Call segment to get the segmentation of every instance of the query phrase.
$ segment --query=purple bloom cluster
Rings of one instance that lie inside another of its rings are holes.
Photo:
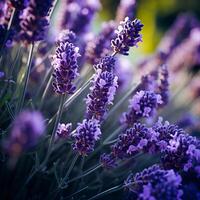
[[[182,180],[181,176],[177,174],[172,170],[165,170],[161,168],[157,165],[155,165],[143,170],[143,171],[136,174],[130,174],[126,180],[125,181],[125,186],[131,191],[134,196],[135,194],[135,199],[147,200],[177,200],[181,200],[182,199],[183,191],[181,190],[181,186]]]
[[[78,123],[78,125],[75,132],[76,133],[71,136],[74,138],[74,142],[72,145],[73,149],[83,156],[86,156],[94,150],[95,143],[99,140],[101,133],[99,121],[95,119],[90,119],[88,120],[84,119],[82,123]]]
[[[57,129],[57,133],[56,131],[58,137],[61,138],[68,138],[70,136],[72,128],[72,124],[70,123],[65,124],[63,123],[61,124],[60,122]]]
[[[20,21],[21,29],[21,39],[27,42],[28,43],[30,43],[42,40],[44,39],[49,23],[49,12],[52,6],[53,2],[53,0],[42,1],[38,0],[30,0],[29,6],[25,8],[27,9],[24,9],[23,13],[21,16],[21,23]]]
[[[186,133],[181,129],[180,129],[175,125],[171,124],[170,125],[168,121],[163,123],[161,117],[156,124],[155,122],[154,126],[153,126],[149,128],[142,124],[138,123],[134,123],[131,128],[127,129],[118,136],[117,140],[114,145],[111,146],[111,152],[108,156],[107,154],[106,160],[102,159],[100,160],[103,165],[105,167],[111,163],[118,160],[119,159],[123,159],[131,157],[135,155],[140,152],[151,153],[149,154],[156,153],[163,153],[167,150],[170,145],[170,141],[172,140],[174,136],[184,134]],[[103,158],[106,156],[102,157]]]
[[[184,169],[182,170],[187,171],[191,169],[195,171],[196,171],[197,175],[200,176],[200,140],[195,137],[191,136],[187,134],[175,134],[171,140],[170,139],[169,144],[164,152],[164,154],[162,158],[162,162],[165,168],[168,169],[174,168],[173,169],[179,170]]]
[[[10,136],[6,142],[5,145],[10,155],[15,157],[19,156],[21,152],[35,145],[37,142],[39,138],[44,132],[45,127],[44,122],[44,120],[40,112],[34,111],[24,111],[18,115],[13,124]]]
[[[129,110],[128,112],[124,113],[123,114],[121,120],[122,123],[126,123],[129,126],[131,126],[136,122],[142,118],[144,118],[149,117],[153,115],[156,109],[159,105],[160,104],[162,104],[161,96],[160,95],[150,91],[146,91],[140,90],[142,91],[137,92],[130,101]]]
[[[10,1],[12,6],[17,9],[20,10],[22,10],[28,6],[30,0],[8,0]]]
[[[104,117],[107,111],[109,105],[111,105],[114,98],[115,92],[116,94],[116,89],[118,86],[117,80],[118,78],[112,72],[106,71],[102,71],[102,69],[98,69],[95,74],[92,81],[93,85],[90,89],[91,92],[88,95],[86,100],[87,108],[87,118],[89,119],[94,118],[100,121],[103,120]]]
[[[115,158],[123,159],[137,153],[141,150],[148,144],[148,140],[147,136],[148,132],[148,128],[143,125],[139,123],[135,123],[132,128],[126,130],[124,133],[120,134],[115,144],[113,146],[112,144],[111,150],[112,156],[113,154]]]
[[[159,48],[158,52],[160,52],[165,55],[164,57],[166,58],[172,53],[174,48],[175,48],[183,41],[189,36],[192,29],[198,26],[199,22],[197,20],[193,15],[189,14],[183,14],[179,16],[178,16],[175,22],[167,33],[162,40],[160,44],[158,50]]]
[[[76,88],[73,83],[73,80],[77,77],[78,73],[78,69],[77,58],[80,56],[78,52],[79,48],[74,46],[73,44],[67,41],[61,42],[63,41],[60,41],[56,50],[52,64],[54,68],[53,77],[54,77],[53,84],[54,90],[59,94],[73,94]]]
[[[95,14],[100,8],[101,6],[99,0],[95,1],[87,0],[75,0],[73,1],[63,1],[63,14],[64,16],[62,17],[61,28],[63,29],[67,29],[65,28],[72,30],[75,34],[80,35],[88,31],[88,29],[93,18]]]
[[[126,16],[125,20],[120,23],[121,24],[116,32],[117,36],[112,40],[111,41],[111,45],[115,53],[119,53],[124,55],[128,55],[129,54],[128,52],[130,48],[130,47],[137,46],[137,43],[141,41],[142,41],[140,31],[141,31],[143,26],[140,21],[141,20],[136,19],[132,21],[127,17]]]
[[[100,69],[100,71],[101,69],[103,73],[105,71],[112,72],[113,72],[115,68],[115,64],[116,58],[112,56],[106,56],[102,58],[97,64],[93,66],[96,71]]]
[[[116,18],[116,19],[118,22],[121,21],[127,16],[131,19],[133,19],[135,14],[136,2],[136,0],[121,0],[119,5],[117,9]]]
[[[160,106],[164,106],[168,103],[169,99],[169,85],[168,78],[169,80],[169,75],[166,65],[162,65],[161,68],[161,74],[160,83],[158,87],[159,89],[159,94],[161,95],[162,103]]]
[[[102,58],[111,51],[110,42],[112,38],[113,40],[114,35],[114,31],[116,27],[116,25],[114,21],[110,21],[108,22],[103,24],[101,31],[96,37],[91,39],[88,44],[86,48],[86,58],[90,64],[95,64],[100,60],[98,59]]]

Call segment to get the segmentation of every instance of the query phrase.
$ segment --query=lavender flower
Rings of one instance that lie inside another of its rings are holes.
[[[116,161],[116,159],[114,155],[112,154],[107,154],[105,153],[101,155],[100,158],[100,162],[103,167],[107,169],[111,169],[117,166]]]
[[[169,99],[169,84],[168,80],[169,76],[168,71],[166,65],[162,65],[161,68],[161,72],[160,85],[158,86],[159,88],[159,92],[161,96],[162,102],[163,103],[159,106],[164,106],[168,103]]]
[[[185,171],[192,169],[196,170],[197,170],[198,175],[200,175],[200,170],[199,172],[198,167],[195,169],[195,165],[196,166],[200,166],[200,140],[195,137],[191,136],[187,134],[175,134],[173,138],[170,140],[166,150],[165,151],[162,160],[163,164],[166,169],[170,169],[172,168],[177,170],[181,170],[182,169]]]
[[[66,42],[62,42],[60,41],[56,50],[56,54],[54,55],[52,64],[54,68],[53,77],[54,77],[53,84],[54,90],[59,94],[65,94],[65,93],[69,94],[73,94],[76,88],[73,83],[73,80],[77,77],[78,73],[78,71],[77,58],[80,56],[78,52],[79,48],[74,46],[72,43]]]
[[[74,1],[69,1],[63,2],[63,13],[64,15],[62,17],[61,28],[63,29],[67,29],[65,28],[72,30],[75,34],[79,35],[83,34],[87,32],[90,26],[92,20],[95,15],[95,13],[99,10],[101,6],[99,1],[83,0],[76,0]]]
[[[114,31],[116,26],[113,20],[103,24],[102,27],[101,32],[96,36],[89,41],[86,48],[86,58],[90,64],[95,64],[100,60],[98,59],[102,58],[111,51],[110,42],[112,38],[113,40],[114,35]]]
[[[138,92],[142,90],[151,91],[156,91],[157,85],[158,74],[158,70],[153,70],[151,71],[147,74],[142,76],[140,82],[136,88],[135,92],[136,91],[138,91]]]
[[[172,53],[174,49],[174,48],[181,44],[189,35],[191,30],[196,27],[197,27],[199,23],[195,17],[193,15],[189,14],[185,13],[187,14],[182,14],[178,16],[175,22],[170,29],[163,38],[158,48],[158,52],[160,52],[165,55],[166,59],[170,54],[174,54]]]
[[[23,111],[23,112],[19,114],[15,120],[13,124],[13,125],[10,136],[5,144],[6,148],[8,151],[10,155],[15,157],[19,156],[21,152],[28,149],[29,148],[33,147],[37,142],[44,132],[44,120],[40,112],[34,111]]]
[[[98,69],[95,74],[92,81],[93,85],[90,89],[91,92],[87,95],[86,103],[87,105],[87,118],[89,119],[94,118],[98,120],[102,121],[104,117],[107,112],[109,104],[110,105],[111,105],[114,98],[114,96],[116,92],[116,88],[118,87],[117,80],[118,78],[112,72],[104,71],[100,70],[102,69]]]
[[[58,45],[59,43],[63,43],[67,42],[74,43],[76,40],[76,34],[74,32],[67,29],[66,29],[62,31],[61,32],[58,37],[57,40]]]
[[[161,200],[181,200],[182,198],[183,192],[180,188],[182,180],[181,176],[173,171],[174,170],[165,170],[161,168],[157,165],[154,165],[142,171],[142,172],[135,174],[137,175],[131,174],[129,175],[125,182],[125,186],[135,195],[135,199],[148,200],[146,199],[156,200],[154,199]]]
[[[17,9],[20,10],[22,10],[27,7],[30,0],[8,0],[10,1],[12,6]]]
[[[70,136],[72,128],[72,124],[70,123],[65,124],[63,123],[61,124],[60,122],[57,129],[57,133],[56,131],[58,137],[61,138],[68,138]]]
[[[8,6],[5,0],[0,0],[0,24],[3,24],[5,13],[6,15],[7,8]]]
[[[82,123],[78,123],[75,134],[71,136],[74,138],[74,142],[72,145],[73,149],[83,156],[86,156],[94,150],[94,148],[96,141],[98,141],[101,135],[100,125],[98,120],[94,119],[90,119],[88,120],[84,119]]]
[[[53,3],[53,0],[42,1],[38,0],[31,0],[28,7],[26,9],[25,8],[21,17],[21,24],[20,22],[21,28],[21,39],[27,42],[27,43],[31,43],[37,41],[43,40],[45,36],[49,23],[49,17],[48,15]]]
[[[107,56],[103,57],[100,61],[101,62],[98,62],[95,66],[94,64],[94,68],[96,71],[100,69],[101,71],[102,69],[102,72],[106,71],[111,72],[115,71],[115,61],[116,61],[115,57],[111,56]]]
[[[145,126],[139,123],[135,123],[132,128],[127,129],[124,133],[120,134],[116,142],[111,148],[112,149],[111,152],[115,158],[123,159],[129,157],[134,154],[135,154],[144,149],[145,145],[146,147],[148,143],[148,136],[147,138],[148,132],[148,128]]]
[[[127,16],[132,20],[133,19],[135,15],[136,1],[137,0],[121,0],[119,5],[117,9],[116,18],[116,19],[118,22],[121,21]]]
[[[143,91],[143,90],[141,91],[136,93],[130,101],[129,110],[128,112],[124,113],[123,114],[121,120],[122,123],[126,123],[129,127],[130,126],[135,122],[136,122],[142,118],[145,117],[149,117],[153,115],[155,111],[159,104],[162,104],[161,96],[160,95],[150,91]]]
[[[120,23],[121,24],[118,28],[118,31],[116,31],[117,36],[111,41],[111,45],[115,53],[119,53],[124,55],[128,55],[129,54],[128,52],[130,47],[137,46],[137,43],[143,40],[140,38],[142,37],[141,34],[139,34],[142,29],[143,25],[141,23],[138,19],[136,19],[132,21],[127,17],[126,16],[125,20]]]

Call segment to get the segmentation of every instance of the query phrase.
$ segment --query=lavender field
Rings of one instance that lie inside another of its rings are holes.
[[[186,1],[172,0],[168,1],[160,0],[18,0],[0,0],[0,200],[109,200],[200,200],[200,37],[200,2],[196,0]]]

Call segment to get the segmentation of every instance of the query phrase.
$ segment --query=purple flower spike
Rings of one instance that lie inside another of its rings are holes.
[[[135,195],[135,199],[148,200],[169,200],[167,199],[174,200],[180,200],[182,199],[183,191],[180,189],[182,180],[181,176],[173,171],[174,170],[165,170],[161,168],[157,165],[154,165],[142,171],[142,172],[135,174],[137,175],[131,174],[129,175],[125,182],[125,186]]]
[[[74,43],[76,40],[76,36],[74,32],[67,29],[65,30],[64,30],[60,33],[58,39],[57,37],[57,41],[58,45],[59,43],[63,43],[67,42]]]
[[[5,145],[10,155],[15,157],[19,156],[21,152],[28,149],[29,148],[33,147],[37,142],[39,138],[44,132],[45,127],[44,122],[44,120],[41,114],[41,113],[34,111],[24,111],[18,115],[13,124],[10,137],[6,143]]]
[[[149,117],[153,115],[158,105],[162,103],[161,97],[160,95],[150,91],[143,91],[143,90],[141,91],[136,93],[130,101],[129,110],[128,112],[124,113],[123,114],[121,120],[122,123],[126,123],[129,127],[130,126],[135,122],[139,121],[142,117],[143,118]]]
[[[132,128],[126,130],[124,133],[120,134],[118,138],[116,143],[110,148],[112,149],[111,151],[115,158],[124,159],[131,156],[130,155],[138,154],[137,153],[142,150],[143,150],[146,145],[147,147],[149,137],[148,139],[147,135],[148,135],[148,128],[143,125],[139,123],[135,123]]]
[[[100,162],[104,168],[109,169],[115,168],[117,166],[115,157],[111,154],[104,154],[106,153],[102,154],[100,158]]]
[[[110,42],[112,38],[113,40],[114,35],[114,31],[116,27],[116,25],[113,20],[108,22],[103,24],[102,29],[102,30],[96,37],[91,39],[88,44],[87,46],[86,53],[86,57],[89,63],[92,64],[96,64],[99,60],[99,59],[104,57],[105,55],[109,54],[112,48],[110,46]]]
[[[85,118],[82,123],[78,123],[75,134],[71,136],[74,138],[74,142],[72,145],[73,149],[83,156],[86,156],[94,150],[95,143],[100,139],[101,134],[100,125],[98,120],[94,119],[86,120]]]
[[[169,75],[168,70],[166,66],[167,65],[162,65],[161,68],[161,72],[160,85],[158,86],[160,95],[161,95],[162,103],[160,106],[164,106],[168,103],[169,99],[169,81],[168,83]]]
[[[117,35],[116,38],[111,41],[111,45],[115,53],[119,53],[125,55],[129,55],[129,51],[130,47],[137,46],[137,43],[142,41],[142,37],[140,33],[140,30],[141,32],[143,26],[140,21],[141,20],[136,19],[132,21],[127,17],[126,16],[125,20],[120,23],[121,24],[116,32]]]
[[[71,123],[63,124],[65,123],[60,124],[60,122],[58,126],[57,132],[56,132],[58,137],[61,138],[68,138],[70,136],[72,128],[72,124]]]
[[[20,10],[22,10],[28,6],[30,0],[10,0],[12,6],[17,9]]]
[[[53,0],[42,1],[40,0],[31,0],[28,7],[26,9],[25,8],[21,17],[21,24],[20,22],[21,28],[21,38],[22,40],[28,42],[26,43],[30,43],[42,40],[44,39],[49,23],[49,13],[51,6],[52,8]]]
[[[162,159],[163,164],[166,169],[170,169],[172,168],[178,170],[182,170],[187,171],[191,169],[195,169],[196,166],[200,166],[200,140],[195,137],[191,136],[187,134],[176,134],[169,142],[169,146],[168,144],[166,151],[165,149],[164,155]]]
[[[104,71],[113,72],[115,68],[115,61],[116,61],[115,57],[111,56],[106,56],[102,58],[98,64],[94,65],[94,69],[96,70],[101,69],[104,73]]]
[[[74,46],[72,43],[66,42],[62,42],[60,41],[56,50],[56,54],[54,55],[52,64],[54,68],[53,76],[54,78],[53,83],[54,91],[58,93],[59,94],[73,94],[76,88],[74,84],[73,85],[73,81],[78,75],[78,69],[77,58],[80,56],[78,52],[79,48]]]
[[[118,80],[117,76],[115,76],[112,72],[104,71],[100,70],[102,69],[98,69],[95,74],[92,81],[93,85],[90,89],[91,92],[87,96],[86,102],[87,106],[87,118],[89,119],[94,118],[100,121],[102,121],[108,109],[108,106],[112,104],[116,90],[118,86],[117,80]]]
[[[136,1],[137,0],[121,0],[119,5],[117,9],[116,18],[116,19],[118,22],[121,21],[127,16],[131,19],[133,19],[134,15],[135,15]]]

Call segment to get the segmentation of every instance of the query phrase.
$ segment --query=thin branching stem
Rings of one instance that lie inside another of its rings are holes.
[[[27,64],[26,68],[25,80],[22,90],[22,92],[19,99],[19,103],[17,107],[17,112],[18,114],[21,110],[23,106],[25,98],[25,96],[27,88],[30,75],[31,66],[32,62],[33,53],[34,49],[34,44],[33,42],[30,46],[30,48]]]

